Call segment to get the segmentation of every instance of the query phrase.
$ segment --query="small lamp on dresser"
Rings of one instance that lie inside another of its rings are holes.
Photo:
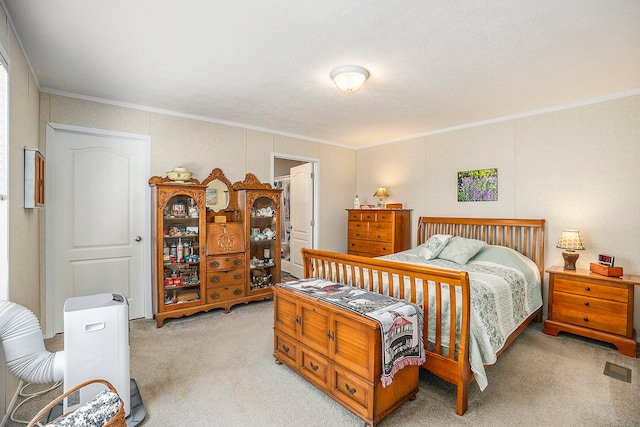
[[[385,187],[378,187],[374,193],[373,196],[375,197],[379,197],[379,202],[378,200],[377,207],[380,208],[384,208],[385,206],[384,202],[383,201],[383,197],[389,197],[390,195]]]
[[[584,250],[585,248],[579,230],[563,230],[560,238],[556,246],[558,248],[565,249],[562,253],[564,260],[564,270],[576,270],[575,264],[580,255],[575,250]]]

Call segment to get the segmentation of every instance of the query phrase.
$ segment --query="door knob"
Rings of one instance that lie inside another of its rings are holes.
[[[137,242],[141,241],[142,239],[142,237],[138,235],[139,236],[137,236],[133,239]]]

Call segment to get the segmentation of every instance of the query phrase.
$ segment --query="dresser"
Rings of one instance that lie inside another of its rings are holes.
[[[397,371],[391,384],[383,388],[380,379],[382,373],[381,334],[379,323],[372,319],[277,285],[274,289],[274,356],[278,364],[284,364],[371,426],[373,426],[405,401],[414,398],[418,390],[419,366],[407,366]]]
[[[411,210],[407,209],[348,209],[348,254],[372,257],[385,255],[409,249],[410,245],[410,216]]]
[[[634,286],[640,286],[640,276],[625,275],[620,278],[603,276],[580,269],[572,271],[566,270],[559,266],[554,266],[546,270],[549,275],[548,312],[547,319],[544,324],[544,333],[557,336],[559,332],[567,332],[614,344],[621,354],[636,358],[636,334],[633,328]]]

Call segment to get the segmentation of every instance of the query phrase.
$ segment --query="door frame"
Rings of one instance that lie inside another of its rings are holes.
[[[319,188],[320,190],[319,181],[319,164],[320,160],[316,158],[307,157],[281,153],[271,152],[270,155],[270,184],[273,184],[275,176],[275,160],[278,159],[299,161],[313,164],[313,170],[313,219],[314,223],[312,237],[312,249],[317,249],[319,230],[320,227],[319,222]]]
[[[54,136],[56,131],[87,134],[105,137],[110,137],[130,139],[132,143],[143,143],[143,176],[150,176],[150,157],[151,139],[149,135],[120,132],[108,130],[47,122],[46,126],[45,151],[51,159],[55,151]],[[55,254],[52,233],[52,227],[54,212],[50,209],[45,209],[45,237],[46,241],[45,256],[45,323],[44,338],[50,338],[55,334],[54,330],[55,290],[53,280]],[[151,199],[150,186],[145,182],[141,182],[144,207],[144,225],[142,239],[149,244],[143,244],[143,275],[144,297],[144,316],[148,319],[153,317],[152,303],[151,272],[151,213],[150,209]],[[50,177],[45,182],[45,194],[51,195],[53,183],[51,177],[55,176],[56,170],[53,162],[46,162],[45,169],[45,176]]]

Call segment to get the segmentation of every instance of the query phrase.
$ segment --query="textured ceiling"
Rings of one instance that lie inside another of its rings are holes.
[[[458,0],[232,0],[192,0],[179,2],[163,0],[3,0],[42,90],[91,97],[149,108],[354,147],[394,140],[477,122],[534,111],[640,89],[640,0]],[[352,64],[364,66],[372,75],[360,91],[348,94],[338,91],[328,77],[332,68]]]

